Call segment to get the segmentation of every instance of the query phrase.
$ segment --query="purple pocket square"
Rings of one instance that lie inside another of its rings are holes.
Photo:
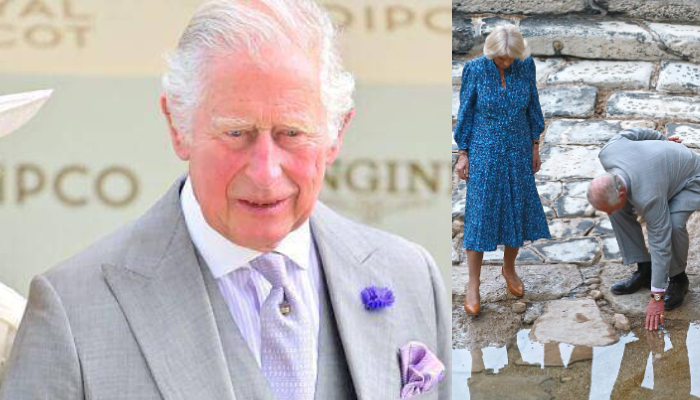
[[[419,342],[412,341],[401,347],[399,351],[400,355],[402,386],[400,394],[400,399],[408,398],[429,391],[439,383],[444,377],[445,366],[425,345]]]

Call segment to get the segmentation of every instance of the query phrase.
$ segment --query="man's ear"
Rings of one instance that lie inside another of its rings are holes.
[[[330,165],[334,162],[338,155],[342,146],[344,135],[350,125],[350,122],[356,113],[356,109],[352,108],[349,112],[345,114],[342,125],[338,132],[337,137],[331,147],[327,159],[327,165]]]
[[[160,97],[160,102],[161,110],[167,121],[172,145],[175,152],[180,159],[184,161],[188,161],[190,157],[190,145],[189,138],[187,137],[177,129],[173,123],[172,116],[168,104],[167,96],[163,93]]]

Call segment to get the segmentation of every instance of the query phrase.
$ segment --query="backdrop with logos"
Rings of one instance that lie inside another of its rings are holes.
[[[77,252],[104,235],[144,213],[187,168],[172,152],[165,123],[159,111],[160,75],[164,69],[163,54],[175,46],[180,33],[202,0],[152,1],[120,0],[0,0],[0,95],[53,87],[54,95],[34,120],[17,132],[0,140],[0,280],[26,296],[30,278]],[[448,75],[451,63],[451,4],[444,0],[400,1],[379,0],[337,1],[322,2],[342,29],[343,61],[357,79],[357,116],[346,138],[340,159],[328,170],[322,200],[352,218],[399,234],[425,246],[437,260],[449,288],[450,278],[450,251],[443,237],[450,223],[451,161],[445,150],[450,86]]]

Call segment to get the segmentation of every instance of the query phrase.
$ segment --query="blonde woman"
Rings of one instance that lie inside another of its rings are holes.
[[[463,72],[458,119],[455,129],[455,139],[459,147],[459,157],[456,167],[459,177],[467,181],[467,193],[463,245],[467,250],[469,273],[465,310],[470,314],[478,314],[480,310],[479,283],[484,251],[494,251],[499,244],[505,245],[504,261],[502,271],[510,291],[517,296],[524,295],[524,286],[513,265],[523,241],[550,237],[548,226],[535,184],[534,175],[540,169],[539,138],[545,127],[536,86],[535,67],[526,42],[515,25],[497,26],[486,39],[483,56],[467,63]]]

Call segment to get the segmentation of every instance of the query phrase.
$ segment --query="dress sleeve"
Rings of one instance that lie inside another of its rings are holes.
[[[460,150],[468,150],[473,124],[475,109],[477,92],[476,87],[476,78],[469,62],[465,64],[462,75],[462,85],[460,91],[460,103],[456,126],[454,132],[454,138]]]
[[[525,60],[526,66],[526,72],[528,76],[530,91],[530,100],[527,107],[527,115],[529,122],[531,133],[531,138],[536,140],[540,138],[540,135],[544,129],[545,125],[544,119],[540,105],[538,91],[536,85],[536,69],[534,61],[531,56]]]

